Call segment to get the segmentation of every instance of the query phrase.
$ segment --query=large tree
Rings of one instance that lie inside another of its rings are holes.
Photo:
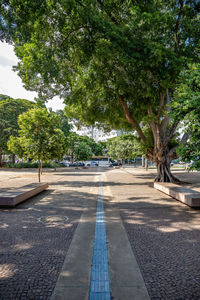
[[[69,116],[78,118],[92,125],[97,121],[109,124],[112,128],[135,129],[139,137],[146,148],[146,155],[155,162],[158,170],[157,181],[173,181],[177,179],[170,173],[170,163],[175,155],[174,143],[171,143],[180,120],[169,117],[168,112],[173,101],[173,93],[180,73],[188,64],[199,60],[200,13],[200,6],[199,1],[191,0],[159,0],[143,1],[97,0],[61,1],[39,0],[30,2],[19,0],[12,0],[8,2],[4,0],[3,15],[8,28],[16,29],[14,34],[11,29],[9,33],[15,44],[15,51],[20,60],[17,70],[27,88],[38,91],[40,97],[47,98],[57,94],[65,98],[66,110]],[[142,129],[144,125],[149,127],[152,132],[152,141],[153,147],[149,147],[148,139]]]

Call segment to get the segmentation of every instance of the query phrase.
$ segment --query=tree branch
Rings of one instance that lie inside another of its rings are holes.
[[[165,104],[165,94],[160,94],[160,107],[163,107]]]
[[[160,94],[160,103],[158,113],[157,114],[159,119],[162,114],[164,110],[166,105],[165,100],[165,94]]]
[[[172,137],[179,123],[179,121],[174,121],[174,122],[171,127],[164,142],[164,146],[168,146],[167,145]]]
[[[169,124],[170,118],[171,120],[170,116],[166,116],[166,118],[165,116],[161,122],[161,129],[163,136],[166,131]]]
[[[185,132],[180,142],[181,144],[185,142],[187,142],[187,140],[188,140],[190,136],[190,132],[186,132],[186,134]]]
[[[155,122],[152,120],[150,121],[150,125],[154,138],[154,144],[156,144],[157,138],[157,134]],[[151,119],[153,117],[150,117],[154,115],[153,114],[152,109],[150,105],[148,105],[148,115]]]
[[[120,101],[122,105],[124,112],[125,117],[130,124],[134,127],[135,127],[136,130],[143,143],[147,142],[146,141],[146,138],[143,133],[138,123],[133,117],[131,114],[131,113],[127,105],[127,104],[123,98],[124,97],[120,97]]]
[[[172,148],[170,150],[168,154],[170,156],[171,160],[176,158],[177,157],[177,153],[176,150],[178,146],[179,145],[175,146]]]
[[[184,2],[183,0],[179,0],[180,7],[178,16],[177,21],[175,27],[175,32],[174,39],[175,43],[174,47],[174,51],[177,55],[178,51],[178,30],[179,32],[181,18],[183,14],[183,6]]]
[[[109,12],[105,10],[107,14],[110,18],[111,20],[114,24],[119,25],[119,24],[115,18],[110,14],[112,13],[109,13]],[[105,9],[105,7],[102,0],[97,0],[97,1],[100,5],[101,7]]]
[[[164,137],[164,134],[166,131],[169,124],[169,122],[171,118],[169,115],[166,115],[161,122],[161,130]],[[170,111],[170,107],[168,105],[170,102],[170,98],[169,93],[167,88],[166,99],[166,105],[165,103],[166,112],[169,112]]]

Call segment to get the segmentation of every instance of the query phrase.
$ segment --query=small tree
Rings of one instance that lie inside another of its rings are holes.
[[[62,156],[64,152],[64,135],[60,128],[60,120],[58,116],[53,113],[49,113],[46,108],[37,108],[28,111],[19,116],[19,121],[18,121],[20,129],[19,132],[19,137],[11,137],[9,143],[8,141],[8,146],[10,150],[14,151],[21,157],[31,158],[32,159],[39,162],[38,175],[38,179],[40,183],[41,166],[41,162],[50,160],[54,158],[57,158]]]
[[[55,171],[56,169],[56,159],[62,159],[63,155],[64,156],[66,148],[66,143],[65,145],[66,138],[64,133],[61,129],[57,128],[54,129],[54,134],[52,134],[49,138],[49,148],[48,152],[49,152],[48,156],[53,160],[55,160]]]
[[[72,159],[72,163],[74,159],[74,153],[77,143],[78,145],[79,136],[78,134],[74,132],[70,132],[69,136],[67,138],[67,147]]]
[[[93,155],[99,156],[97,155],[103,155],[103,148],[101,144],[95,142],[94,139],[87,136],[79,136],[79,142],[83,142],[87,144],[91,148]]]
[[[64,113],[64,111],[62,110],[58,110],[54,113],[57,114],[59,116],[61,125],[61,129],[64,134],[64,139],[65,151],[65,155],[69,147],[69,141],[70,131],[72,127],[72,125],[70,125],[68,119]]]
[[[89,136],[81,136],[77,134],[74,132],[70,132],[67,138],[67,146],[70,152],[71,152],[72,159],[73,161],[74,156],[74,152],[77,147],[78,144],[82,143],[87,144],[90,148],[92,152],[91,156],[94,155],[103,155],[104,149],[103,151],[104,147],[101,143],[96,143],[93,139],[88,137]]]
[[[92,151],[89,145],[83,142],[80,142],[75,148],[74,150],[74,154],[75,158],[77,161],[77,165],[78,167],[78,162],[79,160],[82,161],[88,160],[92,155]]]
[[[108,141],[108,147],[109,151],[108,152],[109,156],[113,159],[122,159],[122,165],[125,159],[137,158],[136,157],[138,154],[138,147],[136,138],[132,135],[128,134],[126,135],[121,135],[123,136],[113,138]]]

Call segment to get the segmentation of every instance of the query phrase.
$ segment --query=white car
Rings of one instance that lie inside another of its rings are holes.
[[[85,165],[88,166],[93,166],[94,167],[99,166],[99,162],[95,161],[90,161],[92,162],[89,162]]]
[[[61,161],[60,164],[65,165],[63,166],[69,167],[69,164],[72,162],[68,161],[64,160],[65,161]]]

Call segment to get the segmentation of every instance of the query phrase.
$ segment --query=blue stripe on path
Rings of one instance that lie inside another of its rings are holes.
[[[94,242],[93,256],[91,272],[90,293],[89,300],[110,300],[110,284],[109,280],[108,259],[106,239],[106,228],[104,216],[104,208],[102,188],[102,175],[101,173],[100,178],[98,196],[96,219],[95,235]]]

